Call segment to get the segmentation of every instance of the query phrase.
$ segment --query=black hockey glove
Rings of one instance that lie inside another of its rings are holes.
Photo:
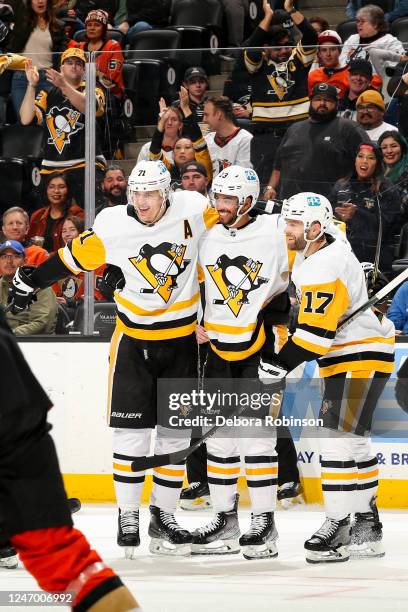
[[[16,271],[10,288],[8,301],[10,305],[10,311],[14,314],[19,314],[29,307],[33,302],[37,300],[37,297],[35,293],[36,288],[32,282],[30,277],[35,268],[31,266],[25,265],[19,267]]]
[[[104,297],[110,301],[113,301],[114,290],[118,290],[123,289],[125,285],[125,279],[121,269],[119,267],[112,264],[108,264],[105,269],[103,276],[99,283],[97,288],[103,293]]]

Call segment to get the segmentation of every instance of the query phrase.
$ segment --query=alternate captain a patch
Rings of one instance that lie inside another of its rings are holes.
[[[82,115],[79,111],[65,107],[60,108],[56,106],[53,106],[46,115],[46,124],[50,136],[47,142],[50,145],[54,145],[60,155],[62,153],[66,145],[70,144],[70,138],[75,134],[84,128],[84,123],[79,121]]]
[[[270,279],[259,276],[263,264],[259,261],[242,256],[238,256],[232,259],[224,254],[219,257],[214,265],[208,265],[206,266],[211,276],[220,292],[222,299],[214,299],[213,303],[219,305],[227,305],[233,314],[237,317],[244,304],[249,304],[248,294],[252,291],[257,289]]]
[[[128,258],[130,261],[145,279],[150,286],[140,288],[140,293],[151,294],[159,294],[166,304],[171,297],[172,291],[178,287],[177,282],[178,276],[186,269],[190,262],[190,260],[184,258],[187,245],[164,242],[155,247],[146,243],[141,249],[137,257]]]

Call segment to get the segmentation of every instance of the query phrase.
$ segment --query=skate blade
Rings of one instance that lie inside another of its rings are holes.
[[[284,510],[288,510],[292,508],[297,505],[301,505],[305,503],[304,499],[301,493],[300,495],[290,498],[284,498],[278,501],[278,505]]]
[[[16,556],[12,556],[10,557],[4,558],[0,560],[0,568],[7,569],[16,569],[18,566],[18,557]]]
[[[191,555],[218,555],[235,554],[239,553],[241,549],[238,540],[231,539],[227,540],[218,540],[205,545],[201,544],[191,544]]]
[[[128,546],[124,548],[125,555],[125,559],[127,559],[131,560],[136,559],[136,547],[134,546]]]
[[[248,560],[253,560],[271,558],[276,558],[278,555],[278,550],[275,542],[268,542],[262,545],[250,546],[244,546],[242,550],[244,558]]]
[[[212,507],[210,496],[204,496],[191,500],[180,500],[180,508],[184,510],[190,511],[207,509]]]
[[[376,542],[367,542],[360,544],[353,544],[349,546],[350,557],[353,559],[380,558],[385,556],[385,551],[381,541]]]
[[[170,556],[189,556],[191,553],[191,545],[188,543],[179,545],[173,544],[165,540],[158,538],[151,538],[149,546],[149,550],[152,554]]]
[[[335,550],[323,551],[314,551],[306,550],[306,561],[311,564],[324,563],[347,562],[350,558],[350,553],[347,546],[342,546]]]

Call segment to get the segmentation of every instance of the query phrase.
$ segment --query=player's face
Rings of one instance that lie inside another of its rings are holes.
[[[381,150],[383,154],[384,160],[387,165],[393,165],[401,159],[402,153],[401,147],[399,143],[391,137],[388,137],[381,141]]]
[[[324,96],[319,95],[315,95],[311,100],[311,106],[314,111],[318,114],[322,115],[326,115],[332,112],[336,107],[336,102],[331,99],[329,99]]]
[[[10,213],[4,218],[2,230],[7,240],[15,240],[20,242],[24,242],[26,236],[28,231],[28,225],[25,220],[23,214],[19,212],[13,212],[15,213]]]
[[[5,276],[3,277],[9,278],[13,277],[18,267],[23,264],[25,259],[24,255],[16,253],[13,249],[5,249],[0,255],[0,276]]]
[[[118,196],[125,193],[127,187],[127,183],[126,179],[121,170],[107,170],[106,174],[102,184],[102,188],[105,193],[109,195]]]
[[[368,149],[363,149],[358,152],[355,163],[356,172],[359,179],[362,180],[369,178],[374,174],[377,164],[377,160],[374,152],[367,148]]]
[[[320,63],[325,67],[330,68],[336,68],[339,62],[340,49],[336,46],[329,43],[326,43],[319,46],[319,55]]]
[[[184,190],[196,191],[202,194],[206,193],[207,182],[208,182],[206,177],[200,173],[195,171],[188,171],[183,174],[181,181]]]
[[[357,72],[351,72],[349,78],[349,84],[350,92],[355,95],[359,95],[366,90],[371,80],[364,74]]]
[[[66,220],[65,220],[62,227],[61,236],[64,243],[65,244],[79,235],[79,232],[76,227],[72,222],[72,221],[68,219]]]
[[[98,40],[102,39],[104,30],[104,28],[103,24],[97,21],[91,21],[86,23],[86,34],[89,40]]]
[[[163,196],[159,190],[146,192],[142,191],[131,191],[132,204],[139,219],[144,223],[152,223],[158,219],[163,203]]]
[[[64,204],[67,198],[68,192],[68,188],[66,182],[61,178],[55,178],[50,181],[47,187],[47,196],[49,204],[56,206]]]
[[[238,205],[238,198],[235,196],[214,193],[215,207],[218,212],[219,212],[220,222],[224,225],[228,226],[232,224],[236,221],[237,217]]]
[[[74,57],[70,57],[65,60],[61,66],[61,74],[70,82],[76,82],[81,81],[84,75],[85,69],[85,65],[83,61],[78,58]]]
[[[292,220],[289,219],[285,221],[286,226],[284,231],[286,236],[288,246],[290,250],[299,251],[303,251],[306,246],[306,242],[304,236],[304,225],[302,221]]]
[[[183,84],[188,91],[191,98],[196,101],[201,101],[207,89],[207,81],[201,77],[197,77]]]
[[[194,148],[191,140],[187,138],[180,138],[176,143],[174,147],[174,161],[176,165],[180,166],[186,163],[195,159]]]

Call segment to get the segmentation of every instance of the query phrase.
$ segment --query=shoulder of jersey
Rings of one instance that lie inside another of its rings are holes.
[[[332,281],[341,276],[345,267],[348,263],[349,257],[351,253],[348,243],[345,243],[340,240],[336,240],[326,247],[320,250],[311,257],[304,260],[302,268],[306,278],[302,279],[307,283],[323,283]]]
[[[120,205],[108,207],[103,209],[95,218],[93,226],[97,234],[98,233],[97,229],[102,227],[107,229],[117,222],[126,218],[128,218],[127,209],[127,204],[123,205]]]
[[[199,215],[208,207],[210,206],[209,200],[200,193],[193,191],[178,191],[173,194],[171,202],[171,217],[181,217]]]

